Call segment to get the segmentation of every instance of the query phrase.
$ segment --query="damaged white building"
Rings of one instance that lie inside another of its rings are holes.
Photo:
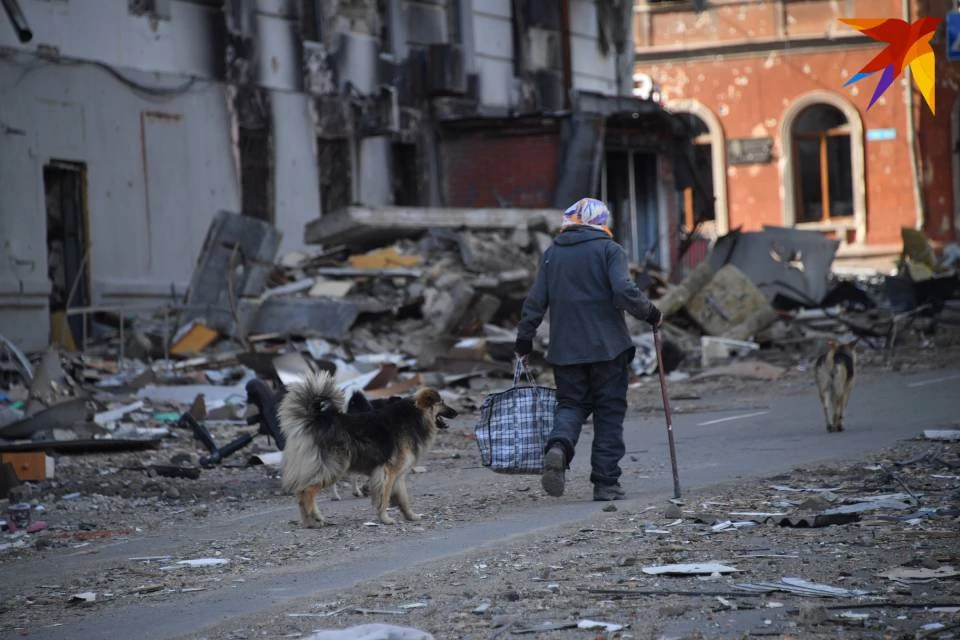
[[[304,236],[307,223],[354,205],[389,216],[400,208],[443,207],[453,215],[465,208],[553,209],[586,195],[604,197],[613,207],[619,237],[635,260],[651,259],[669,271],[676,268],[678,237],[677,191],[689,177],[677,155],[686,131],[648,95],[635,98],[630,0],[6,0],[0,28],[0,333],[27,351],[43,348],[51,339],[52,320],[68,309],[174,304],[182,301],[211,220],[218,211],[240,212],[268,221],[282,233],[281,254],[323,239]],[[73,336],[83,331],[80,313],[70,319]]]

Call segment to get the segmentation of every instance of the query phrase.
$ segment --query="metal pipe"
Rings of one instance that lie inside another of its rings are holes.
[[[33,36],[32,31],[17,1],[18,0],[0,0],[14,28],[21,43],[26,43],[31,41]]]

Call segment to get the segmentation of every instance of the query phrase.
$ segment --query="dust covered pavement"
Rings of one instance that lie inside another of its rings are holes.
[[[800,469],[778,476],[691,493],[679,504],[596,506],[594,518],[541,536],[504,543],[497,547],[387,575],[344,592],[324,594],[323,600],[307,599],[251,623],[227,624],[201,637],[213,639],[308,636],[313,630],[350,627],[375,621],[424,629],[439,638],[586,638],[732,638],[766,636],[788,638],[885,637],[953,638],[960,632],[960,539],[958,535],[960,446],[926,441],[906,443],[882,454],[855,461]],[[809,515],[834,511],[834,521],[848,523],[822,527]],[[679,575],[650,575],[660,567],[676,564]],[[573,485],[588,487],[584,473]],[[690,563],[723,567],[690,568]],[[604,624],[585,631],[590,621]]]

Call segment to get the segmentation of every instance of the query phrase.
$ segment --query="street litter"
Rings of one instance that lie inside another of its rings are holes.
[[[960,576],[960,571],[958,571],[951,566],[946,565],[933,569],[921,567],[916,568],[912,567],[898,567],[876,575],[900,582],[927,582],[943,578],[949,578]]]
[[[669,575],[673,576],[694,575],[707,575],[733,573],[742,570],[715,562],[709,562],[707,563],[683,564],[676,564],[646,567],[642,568],[643,573],[650,575]]]
[[[732,521],[728,520],[712,525],[711,530],[715,532],[736,530],[742,528],[757,526],[757,522],[753,521]]]
[[[845,611],[837,616],[840,618],[855,620],[864,620],[869,619],[870,615],[866,613],[861,613],[849,611]]]
[[[783,577],[779,583],[755,583],[733,584],[735,588],[757,593],[767,593],[779,591],[813,597],[857,597],[866,595],[870,592],[853,589],[847,589],[814,583],[799,578],[789,577]]]
[[[178,561],[173,565],[159,568],[162,570],[168,570],[184,568],[201,568],[225,565],[229,563],[229,559],[217,558],[199,558],[197,559],[193,559]]]
[[[316,630],[310,635],[305,637],[304,640],[434,640],[434,636],[426,632],[413,628],[377,623],[332,630]]]
[[[624,629],[626,625],[584,619],[579,621],[577,624],[577,628],[587,630],[597,630],[607,632],[616,632]]]
[[[355,613],[363,615],[405,615],[409,612],[401,609],[377,609],[355,608],[351,611]]]
[[[904,510],[912,508],[912,505],[897,499],[883,497],[882,499],[868,500],[829,509],[823,512],[824,515],[845,514],[863,513],[863,512],[886,509],[891,510]]]
[[[83,593],[78,593],[71,596],[69,602],[72,604],[84,604],[91,603],[95,602],[97,598],[97,594],[94,592],[81,592]]]

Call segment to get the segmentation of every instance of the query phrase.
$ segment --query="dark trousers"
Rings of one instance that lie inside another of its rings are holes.
[[[629,379],[628,368],[634,354],[634,349],[628,349],[612,361],[554,367],[557,395],[557,405],[553,430],[548,440],[547,450],[554,444],[559,444],[565,449],[567,464],[571,462],[583,425],[589,416],[593,415],[594,433],[591,458],[591,482],[600,485],[616,485],[622,472],[619,463],[625,453],[625,445],[623,437],[623,423],[627,406],[626,395]]]

